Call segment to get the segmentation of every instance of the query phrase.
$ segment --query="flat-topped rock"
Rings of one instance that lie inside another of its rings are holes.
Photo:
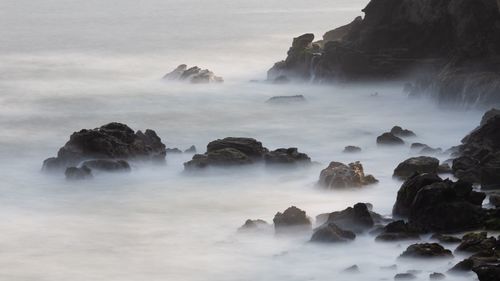
[[[394,171],[393,176],[401,179],[405,179],[416,173],[429,173],[434,174],[438,172],[439,164],[439,160],[433,157],[423,156],[413,157],[406,160],[401,163],[396,167]]]

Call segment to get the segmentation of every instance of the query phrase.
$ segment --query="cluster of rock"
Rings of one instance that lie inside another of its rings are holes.
[[[197,170],[209,167],[223,167],[247,165],[257,163],[264,163],[267,165],[277,165],[294,166],[307,165],[311,163],[311,159],[305,154],[299,152],[297,148],[280,148],[273,151],[270,151],[262,145],[262,143],[252,138],[243,138],[229,137],[224,139],[214,140],[207,145],[207,152],[203,154],[195,154],[192,159],[184,164],[186,170]]]
[[[43,163],[42,170],[47,172],[56,171],[65,171],[66,177],[70,179],[80,179],[92,177],[92,170],[112,172],[113,171],[130,171],[130,166],[127,160],[136,160],[162,163],[165,161],[166,151],[165,146],[161,141],[160,137],[152,130],[148,129],[143,132],[139,131],[135,132],[125,124],[117,123],[109,123],[98,128],[92,129],[85,129],[73,133],[70,137],[69,141],[58,151],[57,156],[46,159]]]
[[[189,67],[185,64],[181,64],[175,69],[171,72],[165,75],[163,79],[171,81],[184,81],[195,84],[212,83],[223,83],[223,78],[215,75],[213,72],[207,69],[202,69],[197,66]]]
[[[435,96],[441,101],[450,101],[474,104],[487,104],[500,101],[498,94],[500,87],[500,45],[499,6],[497,0],[371,0],[363,10],[365,14],[364,18],[358,17],[349,24],[327,32],[320,41],[314,42],[314,34],[305,34],[294,39],[285,60],[277,63],[268,71],[268,81],[280,80],[331,81],[384,80],[405,78],[413,75],[416,70],[426,74],[413,83],[404,88],[413,95],[428,93]]]

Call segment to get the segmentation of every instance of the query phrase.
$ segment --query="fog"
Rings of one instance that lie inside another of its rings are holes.
[[[346,245],[320,245],[309,243],[310,234],[275,236],[273,232],[241,234],[236,230],[249,218],[271,221],[275,213],[293,205],[305,210],[310,217],[344,208],[358,202],[371,202],[376,212],[389,216],[401,182],[390,177],[397,164],[410,156],[409,146],[397,148],[376,148],[375,137],[398,124],[417,133],[416,141],[445,149],[458,143],[462,137],[479,123],[482,111],[445,109],[426,99],[410,99],[402,94],[402,83],[358,85],[275,85],[247,82],[252,79],[264,79],[267,68],[284,57],[293,36],[313,31],[317,36],[360,15],[366,1],[280,1],[176,1],[172,0],[124,1],[2,0],[0,4],[0,199],[0,280],[181,280],[186,281],[205,280],[380,280],[408,270],[422,270],[418,280],[428,280],[428,272],[444,272],[463,257],[442,261],[403,262],[396,259],[410,242],[376,243],[373,236],[367,234]],[[94,128],[113,121],[125,123],[135,130],[154,129],[168,147],[185,149],[194,144],[203,153],[208,141],[229,136],[255,137],[268,148],[297,147],[319,163],[310,168],[293,170],[269,170],[259,166],[241,169],[216,170],[200,175],[184,174],[182,163],[190,159],[190,155],[168,155],[166,166],[152,166],[135,163],[131,174],[98,175],[92,181],[68,182],[63,177],[40,173],[42,160],[56,154],[72,132],[85,128]],[[380,180],[379,184],[352,191],[324,191],[315,186],[320,171],[331,161],[351,162],[362,161],[366,171]],[[226,83],[215,85],[193,85],[163,82],[160,78],[181,63],[205,67],[224,77]],[[305,95],[306,103],[272,105],[264,102],[273,95]],[[364,148],[361,154],[342,154],[345,145],[356,145]],[[339,274],[354,263],[360,267],[360,275]],[[398,270],[380,270],[393,264],[398,264]]]

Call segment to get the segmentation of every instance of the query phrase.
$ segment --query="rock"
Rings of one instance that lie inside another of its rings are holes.
[[[429,280],[442,280],[446,279],[446,275],[445,275],[441,273],[434,272],[429,275]]]
[[[287,84],[291,82],[289,78],[288,77],[284,75],[281,75],[275,78],[271,82],[274,84]]]
[[[184,153],[196,154],[197,150],[195,146],[193,144],[192,146],[185,150]]]
[[[249,231],[253,231],[265,229],[270,227],[270,223],[269,225],[266,221],[260,219],[254,220],[249,219],[237,230],[241,232]]]
[[[500,116],[500,110],[496,109],[497,108],[492,108],[484,114],[480,123],[480,126],[484,125],[491,119],[497,116]]]
[[[175,81],[186,81],[194,84],[207,83],[222,83],[223,79],[207,69],[203,70],[196,66],[189,68],[186,64],[182,64],[175,69],[171,72],[167,74],[163,77],[164,80]]]
[[[357,265],[353,265],[343,270],[342,272],[347,273],[360,273],[359,267]]]
[[[406,222],[401,220],[395,221],[390,223],[384,227],[383,232],[376,237],[376,241],[382,241],[387,242],[407,240],[416,240],[420,239],[419,230],[414,228]]]
[[[414,274],[410,273],[399,273],[394,276],[394,280],[412,280],[417,278]]]
[[[443,152],[441,148],[424,147],[419,153],[419,154],[426,155],[432,155],[439,154]]]
[[[283,213],[279,212],[276,214],[273,220],[276,233],[277,232],[286,231],[289,229],[307,230],[311,229],[311,220],[307,217],[306,212],[294,206],[292,206],[285,210]]]
[[[311,242],[324,242],[333,243],[342,242],[346,242],[354,240],[356,236],[353,232],[346,230],[342,229],[333,223],[327,223],[315,229],[315,230],[311,238]]]
[[[405,179],[411,176],[416,173],[429,173],[434,174],[438,172],[439,160],[435,158],[426,156],[421,156],[417,157],[413,157],[406,160],[399,164],[394,171],[393,176],[400,178]]]
[[[395,204],[393,208],[393,216],[408,217],[414,200],[418,192],[423,188],[434,183],[440,182],[444,181],[440,177],[435,174],[417,174],[408,178],[403,184],[399,190],[397,195],[397,199]]]
[[[342,163],[338,162],[331,162],[328,167],[322,170],[320,174],[320,178],[318,184],[323,187],[328,188],[334,189],[338,188],[357,187],[361,187],[365,185],[373,184],[379,182],[371,175],[365,175],[364,172],[363,167],[360,162],[350,163],[348,166]]]
[[[89,160],[82,163],[82,167],[87,167],[93,170],[103,171],[108,172],[127,172],[131,171],[131,168],[128,162],[124,160],[114,160],[104,159],[100,159],[98,160]]]
[[[240,151],[246,155],[250,158],[259,159],[263,158],[264,154],[268,152],[266,148],[262,146],[262,143],[252,138],[241,138],[229,137],[221,140],[221,139],[210,142],[207,146],[207,152],[210,152],[222,149],[229,148],[235,149]]]
[[[277,104],[281,104],[298,103],[302,103],[307,101],[303,95],[292,95],[290,96],[276,96],[269,98],[266,102],[266,103]]]
[[[333,212],[329,214],[326,224],[332,223],[341,228],[347,230],[357,233],[361,233],[373,227],[374,225],[374,220],[371,213],[368,209],[367,205],[363,203],[356,203],[353,207],[349,207],[342,211],[337,212]]]
[[[44,171],[53,171],[62,170],[68,167],[75,167],[81,162],[86,160],[101,159],[132,159],[145,160],[157,162],[164,162],[166,153],[164,144],[154,131],[147,129],[144,133],[140,131],[135,132],[124,124],[118,123],[110,123],[95,129],[85,129],[72,134],[69,141],[58,151],[57,157],[50,158],[44,161],[43,168]]]
[[[89,179],[93,177],[91,171],[92,170],[85,166],[80,167],[82,168],[72,167],[68,167],[65,172],[65,176],[67,180],[80,180]]]
[[[378,137],[377,138],[377,144],[380,145],[389,146],[400,145],[404,145],[405,143],[402,139],[396,136],[391,133],[384,133]]]
[[[424,148],[429,147],[428,145],[421,143],[413,143],[410,145],[410,149],[415,150],[422,150]]]
[[[489,200],[490,204],[491,204],[497,208],[500,207],[500,194],[498,193],[493,193],[495,194],[490,194],[489,196]]]
[[[180,149],[176,148],[167,148],[166,151],[167,154],[182,154],[182,151]]]
[[[447,163],[443,163],[439,165],[437,171],[440,174],[445,174],[452,173],[452,170],[449,164]]]
[[[391,130],[390,133],[394,135],[394,136],[401,137],[415,137],[416,135],[415,133],[410,130],[404,129],[402,127],[398,126],[394,126]]]
[[[499,263],[494,265],[485,265],[479,266],[474,268],[473,271],[478,275],[479,281],[497,281],[499,280],[500,272],[500,267]]]
[[[452,258],[453,256],[450,250],[445,249],[444,247],[436,243],[423,243],[421,244],[414,244],[409,246],[400,256],[402,258]]]
[[[457,247],[456,251],[460,252],[464,252],[475,253],[494,249],[497,245],[497,240],[493,237],[487,238],[487,232],[483,232],[481,233],[474,233],[465,235],[461,244]]]
[[[348,24],[327,32],[323,35],[323,41],[343,41],[344,36],[346,36],[352,31],[359,27],[362,22],[362,17],[358,16],[352,22]]]
[[[449,243],[447,244],[456,243],[460,243],[463,241],[460,238],[448,235],[440,234],[435,234],[431,236],[431,239],[434,239],[442,243]]]
[[[306,165],[311,164],[311,160],[307,154],[302,153],[298,152],[298,148],[280,148],[269,152],[264,155],[264,160],[267,165]]]
[[[358,153],[362,151],[363,150],[359,147],[355,146],[346,146],[343,151],[345,153]]]

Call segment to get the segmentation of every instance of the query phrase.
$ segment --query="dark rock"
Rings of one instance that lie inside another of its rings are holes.
[[[103,171],[110,172],[128,172],[132,169],[131,168],[128,162],[124,160],[115,160],[102,159],[98,160],[90,160],[83,162],[82,167],[85,166],[93,170]]]
[[[92,130],[85,129],[72,134],[69,141],[58,151],[57,157],[45,160],[43,166],[43,171],[60,170],[73,166],[77,166],[81,161],[96,159],[136,159],[163,162],[166,154],[165,147],[161,140],[153,130],[147,129],[144,133],[140,131],[135,132],[124,124],[118,123],[111,123]]]
[[[319,185],[323,187],[335,189],[338,188],[357,187],[361,187],[365,185],[373,184],[379,182],[371,175],[365,175],[364,173],[363,166],[358,162],[350,163],[348,166],[342,163],[338,162],[331,162],[328,167],[322,170],[320,174]]]
[[[497,244],[497,240],[493,237],[487,237],[487,232],[483,232],[479,233],[470,233],[464,236],[461,244],[457,247],[456,251],[463,252],[475,253],[483,251],[491,250],[495,248]]]
[[[269,152],[264,155],[264,160],[267,165],[304,165],[311,164],[311,160],[307,154],[302,153],[298,152],[298,148],[280,148]]]
[[[359,147],[355,146],[346,146],[343,151],[345,153],[358,153],[362,151],[363,150]]]
[[[339,227],[333,223],[327,223],[317,228],[316,228],[311,238],[311,242],[326,242],[330,243],[341,242],[346,242],[354,240],[356,236],[352,231],[344,230]]]
[[[297,103],[301,103],[306,101],[305,97],[302,95],[293,95],[289,96],[275,96],[270,98],[266,101],[267,103],[276,104],[280,104]]]
[[[493,193],[495,194],[490,194],[489,196],[489,200],[490,204],[491,204],[496,207],[500,207],[500,193]]]
[[[437,171],[439,174],[443,174],[452,173],[452,170],[449,164],[447,163],[443,163],[441,164],[440,164]]]
[[[430,237],[442,243],[448,243],[446,244],[456,243],[460,243],[463,241],[460,238],[453,236],[441,234],[435,234]]]
[[[68,167],[65,172],[65,176],[67,180],[80,180],[89,179],[93,177],[91,171],[92,170],[85,166],[80,167],[82,168],[72,167]]]
[[[435,158],[426,156],[421,156],[417,157],[409,158],[398,165],[394,171],[393,176],[400,178],[405,179],[411,176],[416,173],[430,173],[434,174],[437,173],[439,165],[439,160]]]
[[[167,148],[166,151],[167,154],[182,154],[182,151],[180,149],[176,148]]]
[[[416,135],[415,133],[410,130],[404,129],[402,127],[398,126],[394,126],[391,130],[390,133],[394,135],[394,136],[401,137],[415,137]]]
[[[294,206],[292,206],[285,210],[283,213],[279,212],[276,214],[273,220],[276,232],[280,232],[282,230],[286,230],[290,228],[302,230],[307,230],[311,229],[311,220],[307,217],[306,212]]]
[[[195,154],[197,151],[196,147],[193,145],[192,146],[185,150],[184,153],[186,153]]]
[[[384,227],[383,232],[376,237],[376,241],[382,241],[387,242],[407,240],[416,240],[420,239],[419,230],[414,228],[406,222],[401,220],[395,221],[390,223]]]
[[[374,220],[371,213],[368,209],[366,204],[362,203],[356,203],[353,207],[349,207],[342,211],[337,212],[333,212],[329,214],[326,224],[332,223],[338,226],[343,229],[355,232],[356,233],[360,233],[369,229],[374,226]]]
[[[410,145],[410,149],[414,150],[418,150],[420,151],[425,148],[430,146],[427,145],[422,143],[413,143]]]
[[[260,159],[264,156],[264,154],[268,152],[266,148],[262,146],[262,143],[252,138],[241,138],[229,137],[221,140],[221,139],[210,142],[207,146],[207,152],[209,153],[217,150],[229,148],[235,149],[240,151],[246,155],[251,158]]]
[[[398,216],[405,217],[409,216],[411,207],[416,196],[419,191],[426,186],[439,182],[443,181],[440,177],[435,174],[415,174],[407,179],[403,184],[399,190],[397,195],[397,199],[395,204],[393,208],[393,215]]]
[[[248,231],[253,231],[269,228],[270,226],[266,221],[259,219],[253,220],[249,219],[237,230],[241,232]]]
[[[499,264],[495,264],[493,265],[483,265],[473,268],[473,271],[478,275],[479,281],[497,281],[499,280],[500,272],[500,266]]]
[[[203,70],[196,66],[190,68],[189,69],[187,65],[183,64],[164,76],[163,79],[173,81],[186,81],[194,84],[207,83],[222,83],[223,81],[222,77],[217,76],[211,71],[207,69]]]
[[[414,274],[410,273],[399,273],[394,276],[394,280],[412,280],[417,278]]]
[[[497,116],[500,116],[500,110],[493,108],[492,108],[484,114],[480,123],[481,126],[486,124],[489,120]]]
[[[442,280],[446,279],[446,275],[445,275],[441,273],[434,272],[429,275],[429,280]]]
[[[402,253],[400,257],[405,258],[452,258],[453,256],[450,250],[445,249],[444,247],[436,243],[424,243],[420,244],[415,244],[411,245]]]
[[[404,145],[405,143],[402,139],[396,136],[391,133],[384,133],[378,137],[377,138],[377,144],[380,145],[388,146],[399,145]]]
[[[359,267],[357,265],[353,265],[343,270],[342,272],[347,273],[360,273]]]

